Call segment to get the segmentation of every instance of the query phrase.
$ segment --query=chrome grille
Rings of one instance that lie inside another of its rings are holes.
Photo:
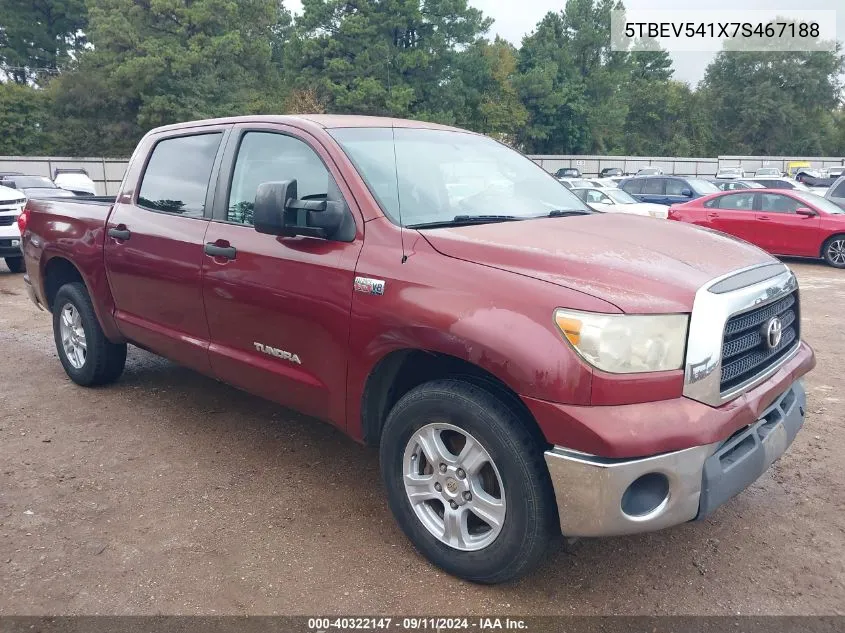
[[[722,394],[736,387],[764,372],[792,349],[799,338],[799,305],[797,292],[793,292],[785,297],[774,302],[729,318],[725,326],[722,350],[722,358],[720,387]],[[780,342],[775,348],[769,348],[764,331],[770,319],[776,316],[780,318],[782,325],[782,337]]]
[[[0,215],[0,226],[11,226],[16,222],[17,216],[13,215]]]

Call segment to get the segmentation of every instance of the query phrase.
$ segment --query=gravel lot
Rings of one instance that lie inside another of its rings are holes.
[[[74,386],[65,376],[54,351],[49,314],[38,311],[27,299],[22,280],[0,264],[0,571],[0,614],[515,614],[845,614],[845,397],[838,359],[844,357],[845,272],[814,263],[790,262],[801,281],[804,335],[817,351],[819,367],[808,377],[809,411],[806,425],[787,454],[755,484],[705,521],[648,535],[578,542],[569,552],[559,552],[538,572],[511,586],[478,587],[438,572],[415,552],[392,521],[379,480],[377,454],[354,443],[329,426],[302,417],[133,348],[125,374],[117,384],[92,391]]]

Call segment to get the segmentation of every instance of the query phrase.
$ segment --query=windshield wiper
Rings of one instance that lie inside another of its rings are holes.
[[[594,213],[593,211],[579,210],[554,210],[549,213],[547,217],[565,217],[579,215],[590,215]]]
[[[455,226],[479,224],[513,221],[521,220],[526,218],[510,215],[458,215],[450,220],[446,220],[408,225],[407,228],[437,228]]]

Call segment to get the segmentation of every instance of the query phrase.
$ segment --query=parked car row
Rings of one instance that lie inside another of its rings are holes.
[[[23,272],[24,266],[21,250],[21,234],[16,221],[28,198],[92,196],[96,194],[94,183],[82,169],[57,169],[54,180],[38,175],[29,175],[12,171],[0,172],[0,255],[12,273]]]
[[[0,184],[19,190],[32,189],[58,189],[62,192],[68,191],[71,195],[90,196],[96,196],[96,185],[84,169],[68,168],[59,168],[55,170],[53,180],[44,176],[26,174],[14,171],[0,171]],[[33,195],[44,195],[48,192],[33,192]],[[64,196],[64,193],[54,192],[58,196]]]

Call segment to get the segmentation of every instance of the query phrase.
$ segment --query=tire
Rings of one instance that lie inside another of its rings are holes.
[[[821,254],[827,264],[840,269],[845,268],[845,234],[839,234],[831,237],[824,243]]]
[[[404,395],[392,409],[385,424],[380,446],[381,469],[390,507],[399,525],[417,549],[434,564],[451,574],[477,583],[492,584],[513,580],[531,571],[560,540],[559,521],[552,486],[543,455],[543,446],[514,409],[482,386],[454,379],[442,379],[422,384]],[[489,459],[479,470],[457,455],[471,440]],[[434,432],[442,442],[441,447],[448,449],[446,473],[441,472],[436,453],[430,458],[432,441],[425,439],[426,449],[418,440],[422,437],[431,438]],[[468,530],[456,529],[450,532],[466,534],[466,538],[446,539],[446,513],[451,510],[450,517],[466,515]],[[412,488],[427,500],[412,504],[406,486],[406,471],[417,485]],[[481,520],[476,508],[481,512],[490,507],[490,516],[504,516],[498,523]]]
[[[111,383],[118,379],[124,369],[127,351],[127,344],[114,344],[105,337],[95,313],[90,297],[84,284],[79,282],[65,284],[58,290],[52,308],[54,337],[59,358],[68,376],[76,383],[83,386],[93,386]],[[85,349],[84,354],[75,354],[69,351],[63,342],[63,335],[69,334],[72,330],[71,349],[81,347],[72,344],[74,340],[84,342]],[[63,329],[62,320],[72,317],[73,327]]]
[[[19,273],[24,272],[25,266],[23,257],[17,256],[19,257],[6,257],[5,262],[11,273]]]

